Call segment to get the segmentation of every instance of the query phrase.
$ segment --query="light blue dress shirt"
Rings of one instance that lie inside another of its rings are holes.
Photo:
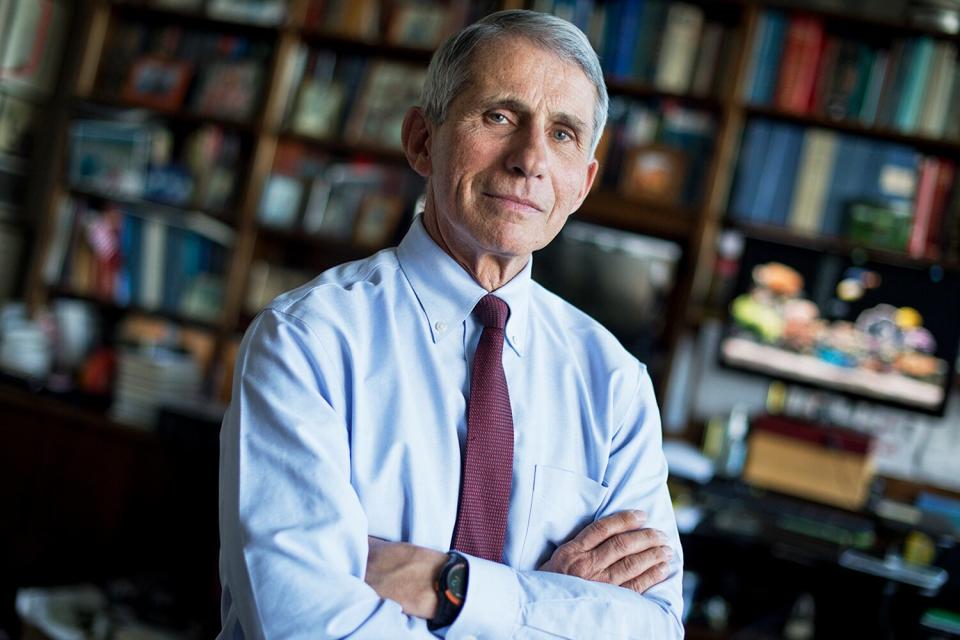
[[[446,551],[450,546],[457,510],[471,361],[482,328],[470,313],[485,291],[431,239],[418,217],[399,247],[327,271],[309,283],[274,300],[254,321],[243,340],[236,366],[232,400],[222,427],[220,475],[222,638],[367,638],[381,640],[434,637],[421,619],[406,616],[398,603],[380,598],[364,581],[369,535]],[[510,305],[504,361],[515,426],[514,471],[503,564],[469,556],[469,584],[464,607],[453,625],[435,633],[451,638],[682,638],[681,549],[667,488],[658,409],[647,370],[595,321],[530,280],[529,265],[496,293]],[[638,507],[649,514],[648,525],[666,532],[675,553],[669,579],[640,595],[623,588],[535,570],[556,548],[598,517]]]

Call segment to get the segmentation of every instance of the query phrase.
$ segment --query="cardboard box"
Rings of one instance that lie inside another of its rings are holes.
[[[749,438],[748,456],[743,475],[744,481],[755,486],[853,510],[862,508],[867,499],[874,472],[871,438],[861,433],[770,416],[765,416],[754,420]]]

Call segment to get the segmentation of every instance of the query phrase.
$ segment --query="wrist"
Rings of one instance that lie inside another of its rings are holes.
[[[448,626],[455,621],[461,610],[466,596],[469,566],[466,557],[455,551],[451,551],[437,574],[434,585],[437,601],[436,612],[428,622],[428,629],[433,630]]]

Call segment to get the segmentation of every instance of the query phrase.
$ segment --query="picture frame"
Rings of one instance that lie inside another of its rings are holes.
[[[347,123],[345,139],[350,143],[371,145],[400,151],[402,147],[400,134],[406,110],[405,105],[417,103],[426,75],[426,69],[390,61],[380,61],[371,65],[363,81],[361,91]]]
[[[0,93],[0,153],[20,157],[28,157],[31,144],[31,138],[37,121],[37,111],[34,104],[16,97]]]
[[[262,71],[260,63],[256,60],[248,59],[225,62],[215,62],[205,67],[201,75],[198,89],[192,102],[192,108],[199,113],[209,116],[239,121],[244,121],[252,117],[260,90]]]
[[[394,195],[373,193],[365,196],[361,203],[353,231],[353,242],[358,245],[371,248],[384,247],[392,237],[399,223],[403,210],[403,203],[400,197]]]
[[[621,195],[629,199],[668,205],[676,205],[681,199],[687,166],[687,158],[683,151],[677,148],[660,144],[633,147],[625,152],[620,174],[619,189]]]
[[[192,65],[187,61],[166,59],[155,56],[145,56],[136,61],[130,70],[124,87],[121,94],[122,99],[132,104],[163,110],[177,110],[182,106],[193,74]]]
[[[393,8],[386,36],[390,44],[431,50],[440,45],[449,27],[451,8],[439,4],[421,3],[401,3]]]

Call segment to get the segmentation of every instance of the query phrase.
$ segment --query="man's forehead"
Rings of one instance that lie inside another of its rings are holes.
[[[524,100],[531,92],[544,86],[555,89],[548,97],[563,103],[563,110],[567,111],[584,97],[582,88],[573,92],[571,85],[582,83],[590,88],[585,94],[590,97],[589,105],[584,105],[591,113],[584,116],[591,116],[598,96],[595,87],[579,64],[566,58],[538,43],[527,38],[515,36],[502,36],[486,43],[471,55],[467,86],[483,91],[483,99]],[[553,105],[558,108],[562,105]]]

